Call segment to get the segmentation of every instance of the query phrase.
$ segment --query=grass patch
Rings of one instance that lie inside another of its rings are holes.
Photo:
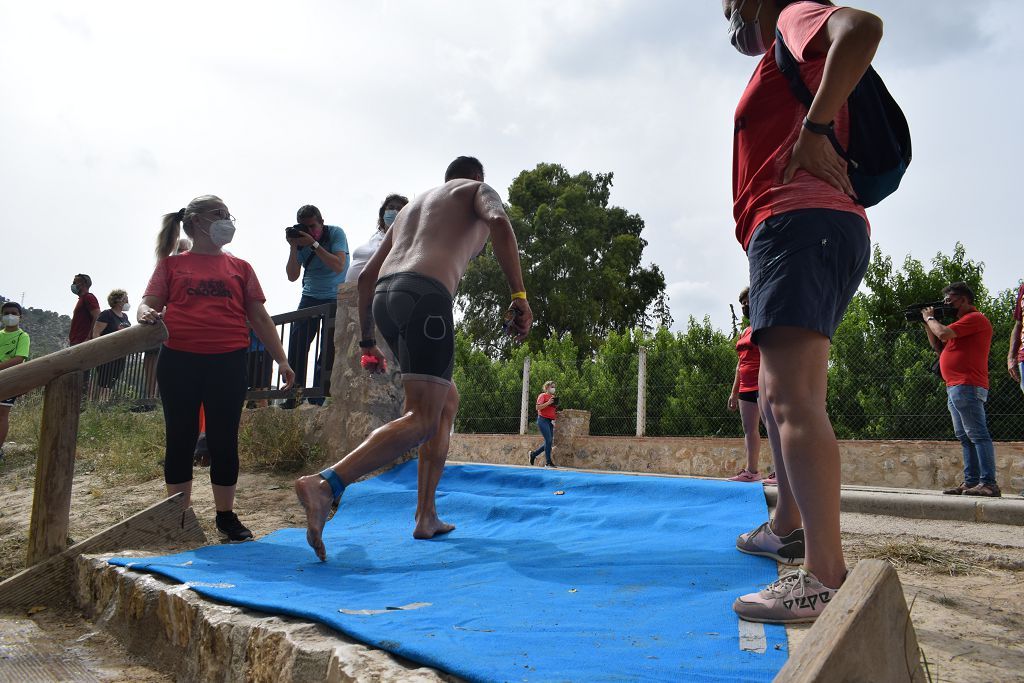
[[[883,542],[864,542],[861,552],[864,558],[881,559],[887,561],[897,569],[905,568],[911,565],[919,565],[953,576],[967,576],[980,572],[987,572],[988,570],[965,558],[962,552],[946,550],[928,545],[915,540],[907,541],[892,540]]]
[[[95,473],[111,484],[135,484],[162,477],[165,451],[165,431],[162,412],[158,410],[139,413],[130,411],[127,404],[102,404],[88,403],[80,415],[75,470]],[[287,411],[275,409],[243,411],[239,437],[239,454],[241,470],[290,473],[319,464],[322,453],[318,445],[307,443],[305,411]],[[12,470],[35,463],[41,424],[43,403],[43,391],[34,391],[20,398],[11,413],[9,441],[20,445],[11,450],[1,470]]]
[[[307,411],[266,408],[244,412],[239,434],[239,449],[240,465],[243,470],[291,473],[319,465],[322,458],[322,450],[317,444],[308,442],[306,433],[307,421],[303,414]]]

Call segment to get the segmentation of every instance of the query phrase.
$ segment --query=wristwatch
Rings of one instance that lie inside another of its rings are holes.
[[[834,121],[831,121],[826,124],[820,124],[811,121],[805,116],[802,126],[812,133],[820,135],[825,135],[827,136],[832,134],[834,129]]]
[[[937,319],[933,316],[930,316],[926,318],[926,321],[933,321]]]
[[[314,241],[311,245],[311,249],[314,251],[318,250],[320,248],[320,244],[318,241]]]

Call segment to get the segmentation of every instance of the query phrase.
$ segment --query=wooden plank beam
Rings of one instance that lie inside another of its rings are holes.
[[[0,610],[11,611],[38,605],[57,605],[69,599],[72,586],[74,560],[78,555],[119,550],[174,545],[201,545],[207,541],[191,507],[183,508],[184,493],[178,493],[100,532],[56,555],[0,582]]]
[[[44,356],[0,371],[0,400],[16,396],[48,383],[59,376],[92,368],[125,356],[157,346],[167,339],[167,331],[163,322],[154,325],[140,324]]]
[[[861,560],[852,570],[842,588],[807,633],[796,650],[774,680],[775,683],[824,683],[836,681],[904,681],[908,683],[923,683],[925,677],[921,665],[917,639],[896,570],[887,562],[880,560]]]
[[[77,437],[82,391],[82,373],[76,372],[55,378],[46,385],[44,400],[27,555],[27,565],[31,566],[63,551],[66,547],[68,532]]]

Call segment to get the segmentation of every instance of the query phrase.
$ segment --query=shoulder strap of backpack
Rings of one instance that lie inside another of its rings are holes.
[[[802,79],[797,62],[785,43],[780,30],[776,27],[775,36],[775,46],[774,53],[776,63],[781,73],[786,79],[791,91],[798,101],[808,110],[813,102],[813,95]]]

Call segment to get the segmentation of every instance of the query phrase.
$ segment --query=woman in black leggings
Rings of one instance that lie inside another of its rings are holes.
[[[164,411],[166,434],[165,479],[168,495],[184,492],[186,505],[190,503],[193,455],[199,430],[198,420],[200,404],[205,412],[207,441],[211,460],[210,474],[216,510],[216,527],[222,540],[234,543],[253,539],[252,533],[239,520],[233,509],[238,472],[238,428],[247,385],[246,353],[249,346],[249,324],[278,364],[287,389],[295,379],[275,327],[264,307],[265,297],[251,265],[221,250],[232,239],[235,223],[223,201],[214,196],[197,197],[184,209],[164,216],[156,251],[158,262],[138,311],[139,323],[153,323],[163,318],[170,334],[160,351],[156,373]],[[171,256],[181,227],[194,242],[190,251]]]

